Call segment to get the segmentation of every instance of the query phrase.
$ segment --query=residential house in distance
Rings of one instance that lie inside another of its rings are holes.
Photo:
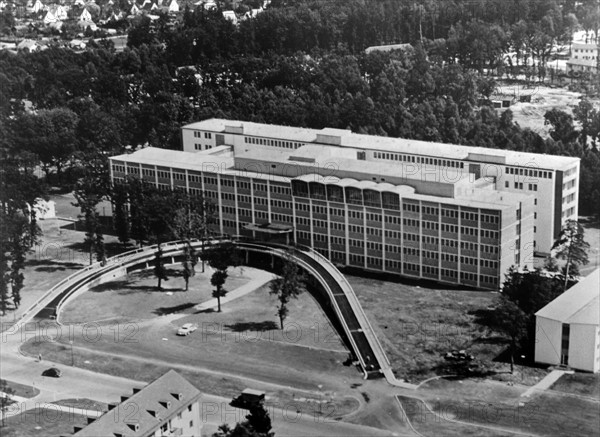
[[[309,246],[339,265],[488,289],[498,289],[508,268],[513,265],[532,268],[534,248],[548,252],[565,219],[576,216],[579,159],[357,134],[344,130],[327,128],[319,130],[218,119],[211,119],[181,127],[184,152],[150,148],[111,158],[111,178],[116,184],[128,176],[139,177],[165,190],[183,190],[207,197],[217,205],[219,218],[214,232],[260,239],[266,238],[267,226],[276,226],[278,234],[287,233],[283,240]]]
[[[134,389],[132,394],[128,396],[122,396],[120,404],[109,404],[109,411],[96,419],[88,419],[88,425],[82,428],[76,427],[73,435],[79,437],[88,437],[110,436],[125,437],[194,436],[201,437],[202,427],[200,402],[201,392],[175,371],[171,370],[143,388]]]
[[[48,7],[45,15],[43,19],[44,23],[47,24],[59,22],[63,21],[68,19],[68,13],[66,8],[61,5],[53,4]]]
[[[364,52],[368,54],[372,52],[386,52],[394,50],[400,50],[406,53],[414,53],[414,47],[408,43],[402,44],[392,44],[376,46],[367,47]]]
[[[572,46],[571,56],[567,63],[567,72],[597,72],[599,51],[599,47],[597,44],[589,43],[573,43]]]
[[[84,8],[78,18],[79,21],[90,22],[92,22],[92,16],[90,12],[89,12],[87,8]]]
[[[31,9],[31,13],[32,12],[36,14],[39,13],[43,11],[45,7],[41,0],[36,0]]]
[[[536,313],[536,328],[535,361],[546,364],[567,366],[574,369],[597,373],[600,371],[600,269],[597,269]]]
[[[168,13],[178,13],[180,9],[177,0],[171,0],[168,7]]]
[[[17,43],[16,49],[19,51],[27,51],[32,52],[37,51],[42,49],[42,47],[37,41],[29,39],[23,39],[18,45]]]

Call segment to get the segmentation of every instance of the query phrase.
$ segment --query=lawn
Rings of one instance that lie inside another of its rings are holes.
[[[84,427],[87,423],[87,417],[50,408],[35,408],[23,412],[17,415],[9,417],[5,420],[5,426],[2,430],[2,437],[31,437],[35,436],[50,437],[55,437],[72,434],[75,426]]]
[[[528,398],[520,397],[526,387],[479,379],[458,381],[440,380],[433,381],[419,391],[419,395],[425,399],[440,419],[454,419],[469,423],[523,431],[541,435],[565,436],[584,435],[596,435],[600,425],[600,419],[598,415],[598,402],[579,398],[552,391],[543,392]]]
[[[600,374],[578,373],[572,374],[564,374],[550,389],[561,392],[584,396],[586,396],[600,400]]]
[[[52,404],[87,410],[104,411],[108,411],[108,404],[89,399],[83,398],[77,398],[75,399],[63,399],[58,401],[52,402]]]
[[[74,324],[74,362],[76,366],[99,372],[145,381],[150,381],[173,367],[205,392],[232,398],[247,386],[267,391],[270,405],[293,404],[305,412],[314,411],[318,399],[317,388],[321,383],[324,393],[331,393],[361,377],[359,372],[342,364],[348,356],[348,351],[313,296],[306,292],[290,302],[284,331],[279,328],[276,297],[270,294],[268,285],[223,305],[223,312],[194,310],[190,305],[176,314],[156,309],[181,306],[187,302],[198,303],[210,298],[210,287],[202,287],[201,276],[194,277],[189,292],[173,292],[172,296],[153,290],[155,279],[142,275],[133,275],[125,281],[112,282],[82,294],[68,304],[61,318],[64,323],[98,322],[102,334],[100,338],[86,341],[81,334],[82,324]],[[22,352],[35,357],[40,352],[47,360],[71,365],[70,345],[67,338],[54,342],[27,342],[22,348]],[[354,410],[360,405],[356,399],[343,395],[329,394],[337,418]],[[128,320],[134,329],[131,341],[124,341],[124,335],[115,342],[115,319]],[[197,323],[200,329],[186,337],[176,336],[177,328],[187,322]],[[241,286],[246,280],[242,273],[237,279],[233,274],[225,286],[233,290],[237,280]],[[272,384],[297,388],[284,390]]]
[[[31,386],[25,385],[15,382],[2,379],[2,383],[6,382],[8,387],[14,391],[12,394],[16,396],[27,398],[32,398],[38,395],[41,392],[36,388]]]
[[[201,265],[195,277],[190,279],[188,292],[184,291],[184,280],[180,275],[181,269],[173,267],[169,269],[170,279],[163,282],[162,291],[157,289],[157,282],[152,270],[131,273],[122,279],[103,284],[79,295],[64,308],[61,314],[61,322],[66,324],[92,322],[130,322],[155,318],[162,315],[177,313],[193,313],[196,305],[211,299],[213,287],[210,283],[211,271],[200,273]],[[245,269],[238,268],[229,270],[229,275],[224,289],[233,290],[246,283],[249,279],[244,273]]]
[[[475,321],[475,312],[492,306],[497,293],[457,289],[445,289],[423,284],[415,285],[347,275],[348,280],[354,289],[382,344],[387,353],[397,377],[412,380],[422,380],[438,374],[436,367],[446,364],[442,355],[451,350],[467,350],[479,360],[488,362],[498,356],[505,346],[501,338],[490,338]]]

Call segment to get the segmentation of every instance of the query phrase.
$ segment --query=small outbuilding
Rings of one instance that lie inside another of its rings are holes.
[[[535,361],[540,363],[566,366],[574,369],[598,373],[600,368],[600,269],[597,269],[536,313],[536,330]]]

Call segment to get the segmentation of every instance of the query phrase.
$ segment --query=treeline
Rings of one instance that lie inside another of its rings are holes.
[[[559,110],[549,111],[545,120],[552,126],[551,137],[546,139],[514,123],[510,110],[499,113],[489,106],[479,104],[495,90],[494,79],[456,64],[439,63],[428,60],[426,51],[418,44],[412,50],[353,55],[344,50],[318,54],[297,53],[289,56],[272,54],[216,60],[178,71],[166,51],[157,45],[145,45],[118,53],[104,48],[98,48],[79,54],[57,49],[31,54],[0,54],[0,72],[3,80],[1,144],[6,152],[37,156],[47,172],[62,177],[64,168],[72,173],[63,183],[78,179],[85,156],[96,153],[104,154],[121,153],[127,145],[148,144],[158,147],[177,149],[181,148],[180,127],[184,123],[215,117],[316,128],[328,127],[348,128],[361,133],[541,153],[581,157],[580,205],[582,213],[591,213],[600,185],[600,160],[596,146],[600,133],[600,113],[585,99],[575,111],[575,118]],[[18,102],[29,98],[37,112],[27,112]]]
[[[37,223],[36,211],[32,207],[36,199],[45,197],[46,187],[41,181],[31,173],[31,167],[25,162],[11,162],[4,160],[0,169],[0,314],[4,316],[7,310],[18,308],[21,301],[21,291],[24,285],[24,277],[23,272],[27,253],[37,241],[40,234],[40,229]]]
[[[290,0],[274,0],[268,8],[253,19],[240,22],[237,26],[225,19],[219,10],[187,9],[180,24],[176,26],[166,26],[166,18],[153,25],[149,19],[138,22],[128,37],[130,46],[135,47],[157,41],[166,44],[171,61],[179,65],[193,64],[217,57],[231,57],[241,55],[262,55],[269,52],[289,55],[297,52],[330,51],[342,47],[354,54],[375,45],[421,42],[437,57],[445,61],[480,70],[486,68],[497,69],[505,64],[519,66],[530,62],[545,66],[555,43],[569,44],[573,33],[578,28],[586,29],[590,38],[597,37],[598,10],[592,2],[521,0],[517,1],[497,0],[476,1],[470,0],[441,1],[427,0],[352,0],[348,1]],[[514,52],[515,58],[506,59],[507,52]]]

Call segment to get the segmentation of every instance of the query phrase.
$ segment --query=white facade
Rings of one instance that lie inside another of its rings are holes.
[[[224,144],[233,146],[235,153],[243,152],[248,145],[245,141],[249,137],[276,147],[286,147],[289,143],[294,148],[309,144],[320,144],[364,150],[366,161],[389,162],[393,164],[411,163],[416,172],[422,170],[426,177],[446,178],[449,170],[454,170],[458,162],[464,172],[493,181],[496,190],[510,193],[531,194],[535,196],[534,215],[534,237],[522,243],[529,246],[538,254],[547,255],[566,220],[570,219],[577,220],[578,214],[579,158],[573,158],[476,147],[462,146],[394,138],[354,134],[346,130],[326,128],[321,130],[262,124],[230,120],[212,119],[183,126],[182,131],[183,151],[196,152]]]
[[[600,371],[600,269],[598,269],[536,313],[536,329],[535,362],[553,365],[564,365],[572,368],[596,373]]]
[[[595,44],[573,43],[571,57],[567,62],[567,71],[581,71],[596,72],[597,70],[599,51],[599,46]]]

